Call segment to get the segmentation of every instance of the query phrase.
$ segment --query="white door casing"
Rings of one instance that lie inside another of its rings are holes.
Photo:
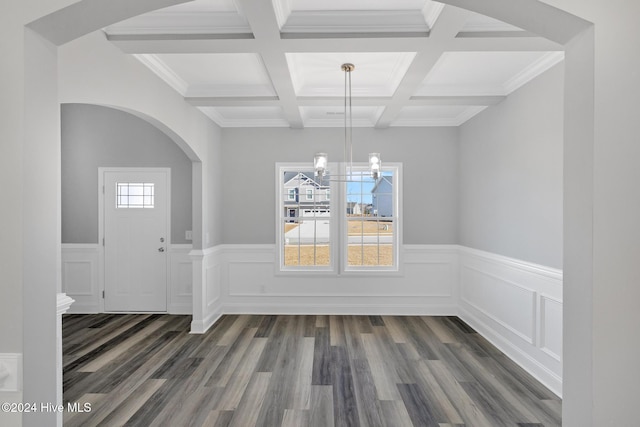
[[[103,189],[102,193],[104,264],[104,312],[167,312],[167,272],[168,262],[170,201],[170,168],[100,168],[100,172]]]

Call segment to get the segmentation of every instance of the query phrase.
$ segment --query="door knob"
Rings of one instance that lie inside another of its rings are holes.
[[[164,252],[165,250],[165,248],[163,247],[161,247],[159,248],[158,249],[159,252]]]

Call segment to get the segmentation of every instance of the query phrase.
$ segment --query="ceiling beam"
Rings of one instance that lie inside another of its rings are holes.
[[[404,77],[393,95],[393,100],[387,106],[376,123],[376,128],[386,128],[396,119],[402,108],[412,97],[429,72],[447,49],[449,43],[466,23],[470,14],[468,11],[450,6],[445,6],[431,32],[429,45],[423,47],[416,54]]]
[[[107,39],[125,53],[132,54],[165,54],[188,53],[255,53],[259,51],[259,46],[252,34],[171,34],[143,35],[125,34],[111,35],[107,34]]]
[[[255,38],[259,42],[262,59],[281,104],[285,118],[289,121],[291,128],[303,128],[303,120],[296,102],[296,92],[290,74],[285,52],[280,44],[280,29],[272,2],[263,0],[237,0],[238,5],[249,23]]]
[[[281,104],[278,97],[198,97],[191,96],[185,97],[185,101],[194,106],[201,107],[245,106],[280,106]]]

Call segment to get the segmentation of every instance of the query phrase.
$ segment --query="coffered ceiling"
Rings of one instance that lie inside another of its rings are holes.
[[[277,126],[282,127],[339,127],[344,125],[344,74],[339,67],[346,61],[356,65],[352,73],[353,125],[368,127],[411,126],[458,126],[487,107],[498,103],[515,90],[562,60],[565,56],[560,45],[494,19],[429,0],[196,0],[133,18],[105,28],[108,39],[126,53],[132,54],[183,96],[186,101],[199,108],[221,127]]]

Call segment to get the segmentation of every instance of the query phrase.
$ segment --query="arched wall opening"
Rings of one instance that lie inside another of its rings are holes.
[[[24,306],[24,401],[56,401],[60,397],[61,379],[53,363],[42,363],[41,354],[56,352],[56,342],[50,338],[30,345],[28,341],[41,334],[42,325],[51,324],[56,313],[52,304],[59,289],[60,224],[60,169],[51,163],[59,162],[59,142],[55,138],[59,114],[55,86],[57,46],[112,23],[148,11],[184,2],[152,0],[137,2],[136,10],[132,10],[126,1],[84,0],[39,19],[28,26],[25,47],[26,68],[25,75],[25,110],[25,150],[39,151],[37,158],[25,159],[25,168],[37,166],[41,173],[38,180],[24,176],[24,190],[34,199],[24,204],[23,230],[27,230],[23,254],[42,258],[44,269],[31,275],[25,262],[23,282]],[[480,3],[470,0],[444,0],[445,3],[475,11],[524,28],[565,45],[566,49],[565,122],[565,237],[565,336],[572,336],[571,346],[565,346],[565,422],[569,425],[590,425],[591,413],[580,408],[591,405],[591,376],[592,271],[586,269],[592,256],[592,193],[583,182],[593,182],[593,127],[583,123],[593,123],[593,45],[593,30],[588,22],[535,0],[490,0]],[[24,419],[24,425],[49,425],[56,414],[39,414]],[[43,219],[39,213],[44,207],[50,212],[57,212],[55,219]],[[52,274],[58,278],[57,288],[51,289],[51,278],[42,279]],[[43,177],[52,181],[46,188],[39,188]],[[42,124],[38,132],[28,130]],[[78,24],[78,15],[82,16],[82,25]],[[580,411],[586,423],[580,423]]]
[[[99,167],[171,167],[171,244],[191,244],[186,238],[186,232],[201,228],[201,224],[195,224],[192,206],[199,206],[201,194],[193,191],[192,181],[199,178],[193,175],[192,161],[200,161],[184,140],[174,133],[172,137],[162,130],[144,114],[133,114],[128,110],[85,104],[63,104],[61,108],[62,162],[62,244],[98,244],[98,180],[97,171]]]

